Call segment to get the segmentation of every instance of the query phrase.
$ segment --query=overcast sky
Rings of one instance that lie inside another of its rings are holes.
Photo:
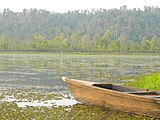
[[[124,5],[127,5],[127,8],[131,9],[134,8],[141,8],[141,9],[145,6],[156,6],[154,7],[160,6],[160,0],[1,0],[0,5],[0,9],[2,12],[4,8],[8,8],[13,11],[15,12],[19,12],[23,10],[24,8],[28,9],[32,8],[43,9],[54,12],[66,12],[69,10],[82,10],[96,8],[94,9],[101,8],[108,9],[115,8],[119,8]]]

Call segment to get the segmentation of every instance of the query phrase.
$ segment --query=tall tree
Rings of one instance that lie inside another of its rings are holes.
[[[153,52],[157,52],[158,51],[160,46],[158,45],[160,45],[158,41],[158,37],[157,36],[153,36],[150,43],[150,51]]]
[[[141,50],[142,52],[146,52],[150,50],[150,42],[145,35],[142,39],[141,46]]]

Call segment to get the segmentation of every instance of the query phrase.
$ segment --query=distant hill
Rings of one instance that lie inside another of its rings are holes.
[[[30,9],[28,10],[24,9],[23,12],[13,12],[9,9],[5,9],[0,15],[0,33],[1,49],[21,49],[27,46],[28,44],[32,43],[32,50],[36,48],[33,47],[33,41],[36,45],[35,39],[39,39],[44,40],[48,43],[48,40],[54,39],[54,42],[61,41],[63,40],[63,45],[56,47],[60,49],[67,48],[65,49],[80,50],[88,50],[86,51],[97,50],[98,45],[94,48],[87,48],[94,45],[91,44],[99,43],[99,47],[98,50],[102,50],[113,51],[118,48],[111,49],[116,46],[116,43],[110,43],[117,40],[117,44],[119,39],[121,43],[126,41],[130,41],[130,44],[134,43],[138,49],[143,42],[149,39],[149,48],[143,48],[146,49],[151,50],[151,47],[153,47],[153,42],[151,43],[152,38],[157,39],[155,44],[159,43],[160,31],[160,8],[156,7],[157,8],[151,7],[144,7],[144,10],[136,9],[127,9],[127,6],[123,6],[119,9],[113,9],[107,10],[103,9],[88,11],[89,10],[77,11],[68,11],[68,13],[55,13],[44,10]],[[8,45],[4,46],[4,38],[8,42],[14,42],[15,46],[13,45],[9,47]],[[130,47],[129,48],[125,48],[125,51],[129,51]],[[47,49],[54,46],[48,46]],[[21,43],[21,45],[17,46],[18,43]],[[119,47],[125,46],[124,44]],[[83,45],[80,45],[82,41]],[[31,49],[31,48],[24,48],[27,49]]]

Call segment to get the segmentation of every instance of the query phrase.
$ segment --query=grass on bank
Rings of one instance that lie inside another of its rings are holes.
[[[157,72],[153,73],[141,76],[133,77],[133,79],[131,81],[126,83],[125,85],[134,87],[139,88],[143,88],[151,90],[160,90],[160,72]]]

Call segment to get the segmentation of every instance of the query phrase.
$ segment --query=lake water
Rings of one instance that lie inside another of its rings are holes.
[[[65,93],[67,88],[64,82],[59,78],[62,76],[73,78],[82,79],[90,81],[94,81],[120,84],[126,81],[120,78],[127,76],[133,76],[150,73],[156,71],[160,71],[160,55],[88,55],[70,54],[50,53],[48,54],[0,54],[0,85],[3,86],[5,85],[15,87],[22,86],[26,86],[26,87],[30,86],[35,87],[38,89],[44,89],[51,92]]]
[[[160,55],[80,55],[75,53],[73,54],[50,53],[32,54],[6,54],[2,53],[4,54],[0,54],[0,109],[0,117],[5,118],[11,117],[12,118],[17,114],[16,119],[20,115],[27,117],[29,119],[39,118],[44,116],[44,118],[50,117],[57,119],[81,119],[86,120],[109,119],[113,119],[117,120],[122,119],[145,120],[149,120],[151,119],[141,116],[133,116],[129,114],[108,109],[106,109],[94,106],[87,106],[77,102],[70,93],[65,83],[61,80],[61,76],[72,78],[83,79],[89,81],[93,81],[109,83],[121,84],[127,81],[122,78],[130,76],[134,76],[152,73],[150,72],[160,71]],[[38,114],[33,116],[30,114],[40,113],[43,111],[47,111],[42,114]],[[60,106],[65,106],[64,108]]]

